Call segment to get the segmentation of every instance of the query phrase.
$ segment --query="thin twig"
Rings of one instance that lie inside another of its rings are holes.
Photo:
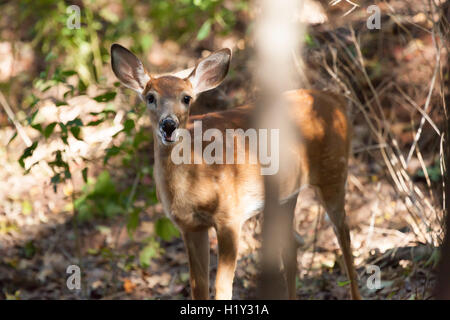
[[[423,109],[424,113],[427,113],[429,108],[432,94],[435,84],[438,72],[440,68],[440,51],[437,51],[436,58],[436,63],[431,81],[429,90],[425,105]],[[406,160],[406,164],[408,164],[411,158],[417,143],[420,138],[425,122],[425,117],[423,116],[413,142],[410,149]],[[434,44],[436,41],[434,27],[432,33],[432,39]]]
[[[2,92],[0,90],[0,103],[3,107],[10,120],[14,124],[19,135],[26,145],[28,147],[29,147],[33,144],[32,143],[30,139],[27,135],[20,123],[17,121],[14,113],[8,103]]]

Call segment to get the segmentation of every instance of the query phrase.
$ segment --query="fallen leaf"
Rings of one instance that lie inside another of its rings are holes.
[[[125,279],[123,285],[125,292],[129,294],[133,292],[136,287],[136,284],[135,284],[128,279]]]

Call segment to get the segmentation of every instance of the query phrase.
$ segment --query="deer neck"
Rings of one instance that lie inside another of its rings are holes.
[[[171,159],[171,155],[174,145],[164,145],[158,138],[154,138],[154,152],[155,166],[158,172],[158,174],[163,176],[158,178],[163,179],[166,184],[169,180],[170,182],[170,177],[172,172],[172,168],[174,165]],[[157,179],[157,182],[163,182]]]

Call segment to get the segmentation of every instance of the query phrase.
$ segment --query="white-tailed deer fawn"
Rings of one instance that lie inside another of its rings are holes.
[[[227,74],[231,56],[230,49],[222,49],[199,61],[195,67],[187,72],[155,77],[147,73],[139,59],[124,47],[114,44],[111,48],[112,68],[118,79],[126,86],[136,91],[148,107],[154,135],[154,149],[155,155],[154,174],[158,197],[162,204],[165,212],[180,229],[188,252],[191,291],[193,299],[209,299],[209,251],[208,228],[215,227],[218,240],[218,266],[215,287],[216,299],[231,299],[233,281],[237,259],[241,227],[245,220],[262,210],[264,203],[264,185],[259,163],[226,164],[186,163],[174,164],[171,158],[172,149],[177,145],[177,132],[183,128],[193,133],[193,122],[200,119],[204,129],[214,128],[225,134],[226,129],[250,129],[253,106],[244,106],[221,112],[189,117],[190,105],[200,93],[217,87]],[[345,101],[337,95],[313,90],[287,91],[285,95],[290,104],[290,116],[301,139],[290,148],[295,164],[289,171],[289,175],[283,178],[280,201],[295,209],[298,194],[302,186],[309,185],[317,188],[323,204],[331,220],[344,257],[347,275],[351,282],[351,296],[356,299],[360,298],[351,249],[349,230],[345,220],[344,200],[350,142],[350,125],[346,116]],[[296,249],[282,254],[289,298],[296,298],[295,279],[297,268]],[[240,152],[250,153],[249,145],[244,142],[233,146],[234,157]],[[196,152],[193,145],[190,152]],[[292,241],[296,241],[292,232]]]

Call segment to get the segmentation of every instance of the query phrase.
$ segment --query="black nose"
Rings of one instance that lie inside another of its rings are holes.
[[[165,118],[160,124],[160,127],[166,136],[166,137],[170,137],[172,134],[177,128],[177,124],[173,119],[169,118]]]

